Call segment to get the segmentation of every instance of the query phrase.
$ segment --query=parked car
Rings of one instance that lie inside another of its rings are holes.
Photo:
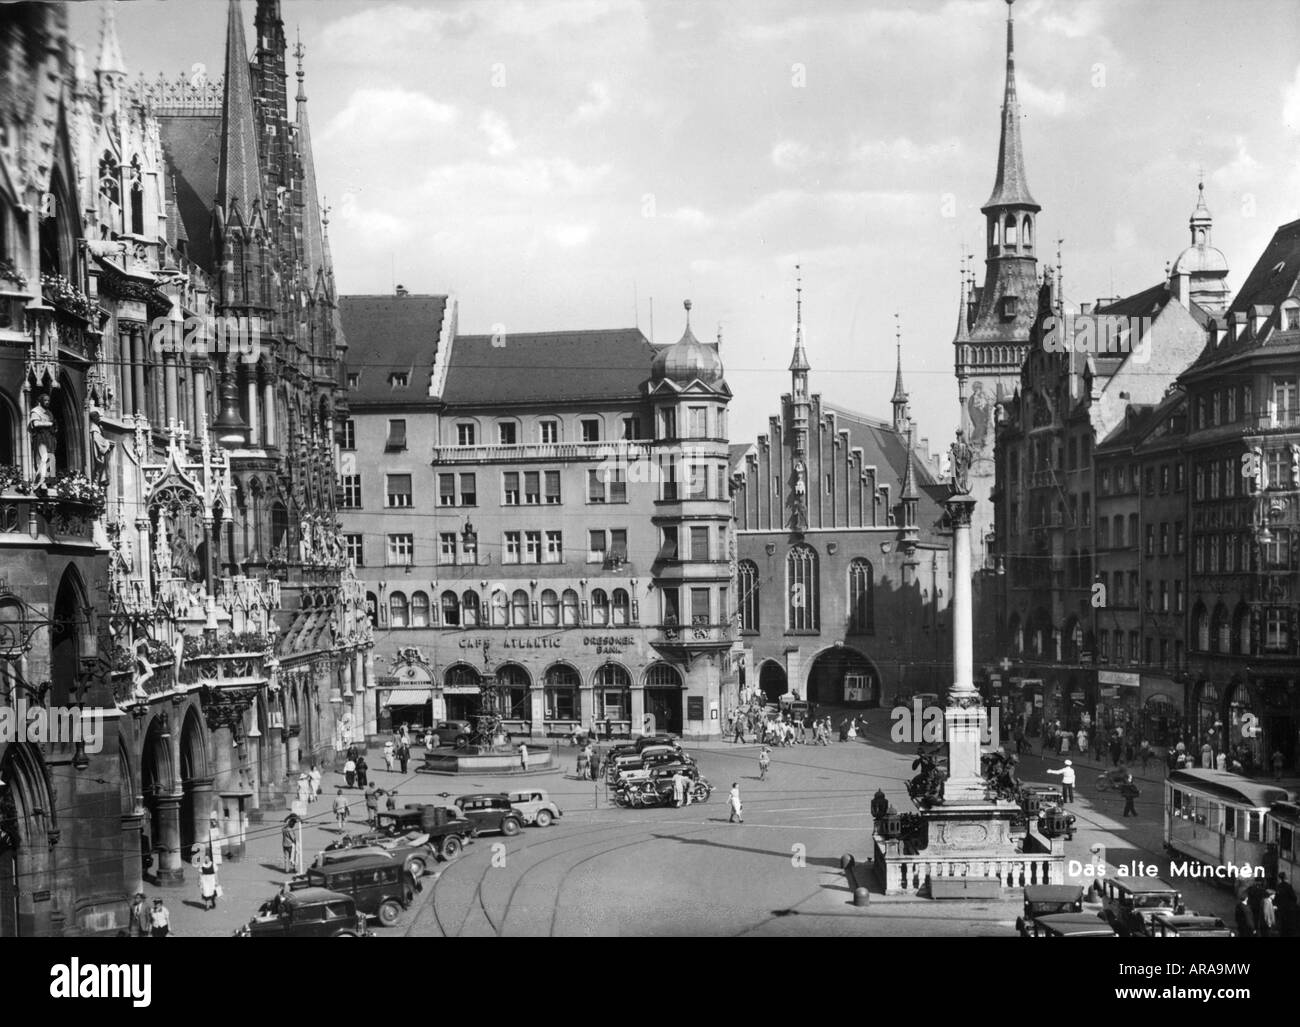
[[[1185,909],[1181,893],[1170,885],[1156,878],[1107,877],[1100,880],[1102,891],[1103,915],[1121,936],[1153,936],[1152,920],[1161,915],[1184,915]]]
[[[667,769],[670,777],[672,769],[679,768],[691,768],[693,772],[695,767],[694,761],[682,754],[672,754],[647,759],[640,765],[633,764],[620,767],[615,775],[614,786],[616,787],[630,780],[648,778],[653,770]]]
[[[652,746],[635,753],[621,755],[606,763],[607,775],[611,784],[616,784],[620,772],[625,770],[640,769],[657,763],[681,761],[683,755],[680,750],[667,746]]]
[[[378,834],[387,837],[399,836],[414,831],[426,834],[435,854],[448,862],[458,857],[465,846],[471,844],[477,832],[476,826],[464,816],[459,808],[426,804],[409,804],[400,809],[380,812],[377,817]]]
[[[449,745],[458,748],[465,748],[474,732],[473,726],[469,721],[457,720],[444,720],[437,723],[433,729],[435,740],[435,748]]]
[[[1161,915],[1153,917],[1151,923],[1151,937],[1234,937],[1233,933],[1222,920],[1216,917],[1188,913],[1183,915]]]
[[[551,825],[554,820],[562,816],[562,811],[550,798],[546,791],[538,789],[514,791],[508,794],[508,798],[513,807],[522,815],[525,824],[546,827]]]
[[[1036,918],[1050,915],[1068,913],[1082,913],[1084,890],[1082,886],[1072,885],[1040,885],[1024,887],[1024,906],[1023,915],[1016,920],[1016,928],[1022,937],[1030,937],[1029,927]]]
[[[679,741],[673,736],[666,733],[658,733],[639,737],[633,744],[635,750],[639,752],[653,746],[668,746],[680,749]]]
[[[1039,938],[1044,937],[1115,937],[1117,932],[1100,913],[1060,913],[1037,917],[1028,924],[1022,936]]]
[[[277,897],[263,904],[258,914],[235,932],[235,937],[364,937],[371,936],[365,915],[357,911],[356,902],[351,896],[322,888],[304,888],[283,899]]]
[[[333,865],[309,868],[304,876],[290,882],[291,889],[320,888],[352,897],[359,912],[371,917],[377,917],[386,927],[395,924],[404,910],[409,908],[421,886],[410,872],[390,856],[369,856]]]
[[[421,877],[436,860],[437,850],[428,833],[412,830],[403,835],[394,836],[379,832],[371,832],[346,836],[331,843],[316,857],[315,866],[335,863],[362,854],[378,854],[402,861],[403,865],[417,878]]]
[[[460,796],[455,800],[455,804],[478,832],[500,832],[505,835],[512,836],[519,833],[524,824],[523,816],[511,803],[508,795],[501,793]]]

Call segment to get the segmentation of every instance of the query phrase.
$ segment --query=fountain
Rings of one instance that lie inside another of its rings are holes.
[[[444,774],[476,774],[499,775],[520,774],[525,772],[521,746],[528,746],[527,773],[548,772],[558,769],[553,750],[545,745],[529,746],[527,740],[518,743],[511,740],[505,726],[505,715],[509,708],[509,684],[498,678],[481,686],[480,694],[482,705],[480,713],[473,717],[474,731],[466,741],[453,747],[445,745],[426,754],[424,764],[416,769],[417,773]]]

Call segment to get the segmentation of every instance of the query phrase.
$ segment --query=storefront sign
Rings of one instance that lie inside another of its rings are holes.
[[[445,685],[443,688],[443,694],[479,694],[479,686],[475,685]]]
[[[704,721],[704,698],[701,696],[687,696],[687,719],[691,721]]]
[[[459,648],[464,649],[484,649],[496,646],[505,649],[561,649],[561,639],[551,636],[525,637],[506,637],[502,638],[483,638],[463,637],[458,640]]]
[[[1098,670],[1098,684],[1113,685],[1136,688],[1140,686],[1140,674],[1124,672],[1102,670]]]
[[[613,655],[621,654],[625,648],[635,645],[635,637],[630,635],[622,636],[584,636],[582,642],[585,647],[595,647],[598,655],[606,654]]]

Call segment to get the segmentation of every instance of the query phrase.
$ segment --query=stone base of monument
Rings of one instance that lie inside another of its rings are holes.
[[[1038,833],[1034,824],[1013,832],[1012,819],[1021,812],[1015,803],[998,801],[934,807],[921,813],[925,828],[917,838],[909,840],[874,837],[874,869],[886,895],[946,898],[996,899],[1027,885],[1064,884],[1064,838],[1048,838]]]
[[[554,773],[559,769],[554,750],[540,747],[529,750],[527,772],[523,768],[518,750],[500,752],[486,749],[479,750],[472,746],[464,750],[446,749],[436,750],[426,756],[423,764],[414,768],[417,773],[432,774],[514,776]]]

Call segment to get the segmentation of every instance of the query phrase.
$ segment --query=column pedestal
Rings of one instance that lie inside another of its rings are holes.
[[[184,883],[183,861],[180,849],[180,807],[183,796],[175,795],[160,798],[157,803],[157,812],[154,819],[155,837],[155,852],[157,861],[156,882],[161,887],[182,887]]]

